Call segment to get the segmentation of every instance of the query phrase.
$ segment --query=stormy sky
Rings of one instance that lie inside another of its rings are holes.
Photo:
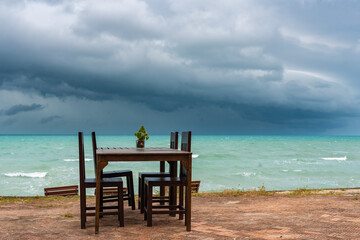
[[[133,0],[1,0],[0,5],[0,134],[74,134],[78,131],[90,132],[94,130],[101,134],[131,134],[144,124],[150,134],[166,134],[172,131],[192,130],[196,134],[270,134],[325,135],[329,134],[360,135],[360,80],[360,1],[311,0],[307,1],[268,0],[213,0],[151,0],[147,1]]]

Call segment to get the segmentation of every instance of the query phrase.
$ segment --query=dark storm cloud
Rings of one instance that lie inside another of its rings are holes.
[[[278,129],[302,128],[302,130],[319,131],[343,126],[341,118],[358,118],[359,112],[356,106],[359,102],[359,66],[360,43],[358,38],[360,31],[353,20],[357,18],[356,2],[325,1],[221,1],[140,1],[136,0],[112,1],[46,1],[5,1],[0,4],[0,21],[8,23],[0,26],[0,31],[7,34],[0,35],[0,89],[41,96],[44,100],[54,98],[64,101],[70,98],[75,102],[85,100],[89,102],[109,101],[146,106],[154,115],[159,112],[175,114],[182,109],[197,112],[198,121],[210,115],[211,109],[219,110],[218,118],[213,121],[225,121],[229,126],[243,120],[246,126],[266,126]],[[38,122],[45,123],[62,119],[64,112],[57,110],[42,116]],[[213,126],[209,118],[202,126]]]
[[[22,112],[36,111],[40,110],[44,108],[43,106],[39,104],[25,105],[20,104],[18,105],[13,106],[6,110],[2,110],[1,113],[8,116],[12,116]]]

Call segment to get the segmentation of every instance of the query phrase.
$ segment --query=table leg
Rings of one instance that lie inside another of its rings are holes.
[[[192,195],[191,190],[192,172],[192,156],[190,155],[188,160],[187,169],[187,181],[185,205],[186,203],[186,214],[185,218],[186,228],[187,231],[191,231],[191,201]]]
[[[100,208],[100,199],[101,193],[100,195],[101,187],[101,173],[103,169],[108,163],[106,162],[102,162],[100,156],[97,156],[97,164],[96,183],[96,200],[95,219],[95,233],[96,235],[99,231],[99,226]]]

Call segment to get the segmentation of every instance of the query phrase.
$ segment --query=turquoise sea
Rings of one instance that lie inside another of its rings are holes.
[[[360,187],[360,137],[334,136],[201,136],[193,135],[192,143],[193,161],[193,180],[201,180],[200,191],[219,191],[223,189],[253,189],[264,185],[267,190],[285,190],[305,187],[310,188],[331,188]],[[43,195],[43,188],[47,187],[78,184],[78,145],[77,135],[0,135],[0,196],[26,196]],[[128,136],[97,135],[98,147],[135,147],[135,136]],[[157,171],[159,167],[158,163],[128,162],[110,163],[107,170],[124,169],[132,169],[134,173],[136,189],[138,171]],[[87,177],[94,177],[91,143],[90,135],[85,136],[86,168]],[[151,136],[146,143],[146,147],[169,147],[169,136],[163,136]]]

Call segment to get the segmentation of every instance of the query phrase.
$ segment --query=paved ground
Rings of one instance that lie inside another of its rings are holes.
[[[160,215],[155,216],[153,220],[153,227],[149,228],[138,210],[133,211],[126,207],[125,216],[125,228],[119,228],[116,216],[105,216],[100,223],[100,234],[94,235],[94,217],[88,217],[87,230],[80,229],[79,208],[79,200],[74,198],[51,201],[46,201],[42,199],[20,202],[0,204],[0,239],[129,239],[360,239],[360,196],[357,192],[343,196],[325,195],[313,195],[291,196],[282,195],[268,196],[251,196],[229,197],[201,196],[193,197],[193,203],[192,232],[186,232],[184,222],[172,217]],[[89,202],[94,202],[93,197]]]

